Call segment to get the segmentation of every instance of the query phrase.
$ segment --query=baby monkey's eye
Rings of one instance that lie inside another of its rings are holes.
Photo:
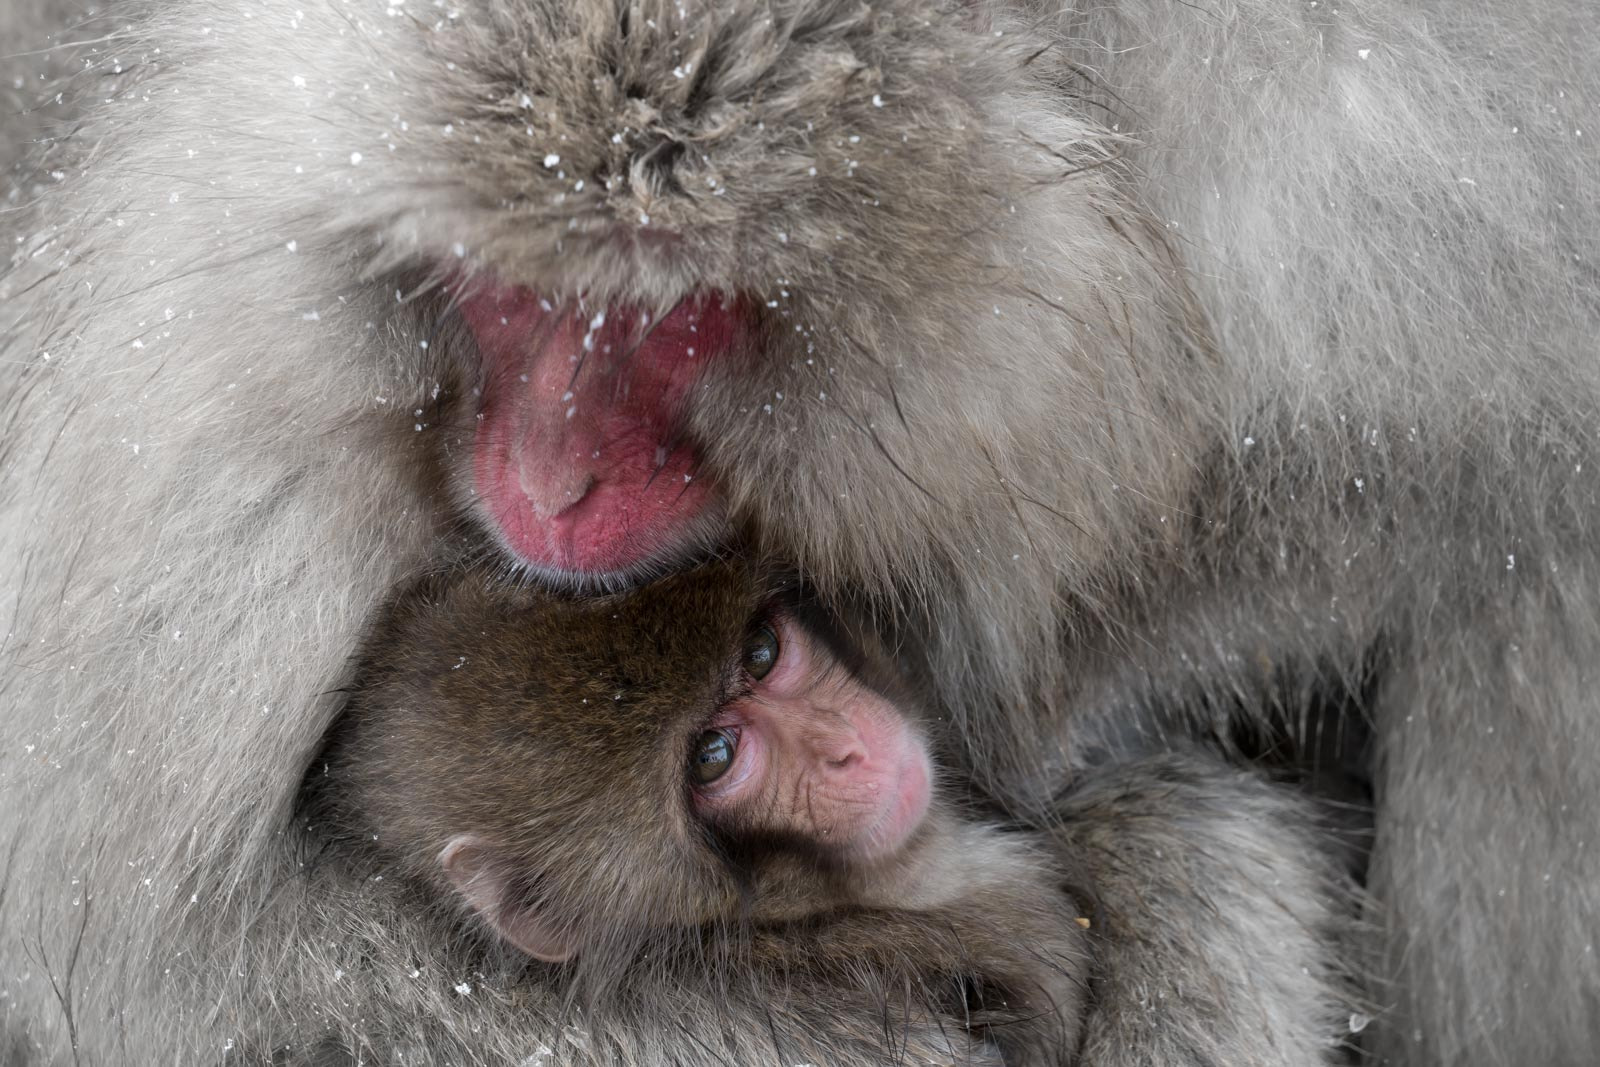
[[[743,662],[743,667],[752,678],[758,681],[764,678],[774,667],[779,657],[780,647],[778,638],[774,630],[768,625],[762,625],[753,634],[746,646]]]
[[[702,733],[696,741],[690,764],[691,777],[698,784],[704,785],[714,782],[724,775],[732,764],[736,753],[736,739],[726,730],[709,730]]]

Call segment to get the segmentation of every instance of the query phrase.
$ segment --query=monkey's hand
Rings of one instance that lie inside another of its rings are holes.
[[[948,1049],[963,1067],[1067,1067],[1080,1040],[1090,954],[1084,930],[1074,920],[1079,904],[1061,892],[1054,866],[1046,857],[1030,855],[1025,877],[987,880],[959,900],[928,909],[848,911],[823,920],[786,927],[757,938],[760,972],[783,976],[784,985],[813,988],[819,1003],[841,999],[839,1019],[869,1003],[880,1006],[873,1014],[903,1036],[908,1054],[918,1045]],[[1023,835],[1016,835],[1019,851],[1026,844]],[[925,1062],[908,1055],[902,1062]]]

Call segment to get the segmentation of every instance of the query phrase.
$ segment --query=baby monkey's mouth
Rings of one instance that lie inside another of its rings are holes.
[[[505,549],[524,562],[549,573],[585,576],[628,572],[682,548],[717,510],[718,493],[701,472],[698,451],[681,430],[688,397],[705,367],[747,347],[753,331],[747,301],[717,293],[695,293],[662,312],[627,305],[593,306],[582,299],[559,301],[522,286],[475,279],[462,285],[458,304],[482,359],[472,463],[478,513]]]

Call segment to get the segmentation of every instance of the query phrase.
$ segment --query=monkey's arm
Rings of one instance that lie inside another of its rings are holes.
[[[614,974],[604,994],[591,998],[573,989],[570,966],[542,964],[455,929],[394,878],[381,880],[341,862],[322,862],[278,893],[239,949],[240,969],[255,980],[225,991],[228,1056],[213,1059],[195,1042],[197,1027],[176,1027],[162,1017],[137,1022],[125,1038],[139,1055],[180,1049],[179,1062],[334,1067],[368,1063],[558,1064],[574,1067],[789,1067],[801,1064],[832,1067],[1002,1067],[1008,1063],[993,1045],[963,1028],[961,1016],[932,1003],[939,992],[918,984],[913,970],[883,967],[887,933],[868,923],[827,923],[817,935],[717,942],[722,951],[652,953]],[[911,926],[890,926],[891,933],[906,934],[902,955],[914,963],[932,941]]]
[[[1064,799],[1057,836],[1068,862],[1083,864],[1098,902],[1090,924],[1098,952],[1080,1061],[1083,1067],[1311,1065],[1340,1062],[1338,1038],[1349,1030],[1352,1010],[1339,961],[1350,944],[1352,903],[1339,888],[1327,839],[1308,801],[1247,771],[1205,757],[1172,755],[1143,759],[1098,771]]]
[[[1594,847],[1600,788],[1593,756],[1600,704],[1594,666],[1600,653],[1600,629],[1591,584],[1570,579],[1589,565],[1549,550],[1541,557],[1524,536],[1504,585],[1476,609],[1459,603],[1397,663],[1377,695],[1379,806],[1369,887],[1381,908],[1383,967],[1392,1004],[1375,1043],[1396,1062],[1441,1064],[1574,1063],[1592,1061],[1600,1042],[1600,940],[1595,933],[1600,907],[1600,856]],[[1477,558],[1484,570],[1506,563]]]

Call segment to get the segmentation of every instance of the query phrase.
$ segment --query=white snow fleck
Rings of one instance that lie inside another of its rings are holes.
[[[880,108],[884,106],[884,102],[880,94],[874,94],[872,98],[872,103],[874,107]]]
[[[292,78],[293,87],[302,89],[306,88],[307,83],[305,78],[300,75],[294,75]]]
[[[1364,61],[1368,59],[1371,53],[1372,49],[1368,48],[1359,49],[1357,53],[1359,59]]]
[[[296,240],[290,240],[285,244],[285,248],[291,253],[297,252],[298,245]]]
[[[472,989],[470,983],[463,981],[453,987],[455,992],[463,996],[471,995]]]
[[[561,158],[558,154],[552,153],[546,155],[543,159],[543,166],[547,169],[551,169],[557,166],[561,162]]]
[[[363,159],[362,153],[358,152],[352,152],[350,155],[350,164],[353,166],[359,165]]]

